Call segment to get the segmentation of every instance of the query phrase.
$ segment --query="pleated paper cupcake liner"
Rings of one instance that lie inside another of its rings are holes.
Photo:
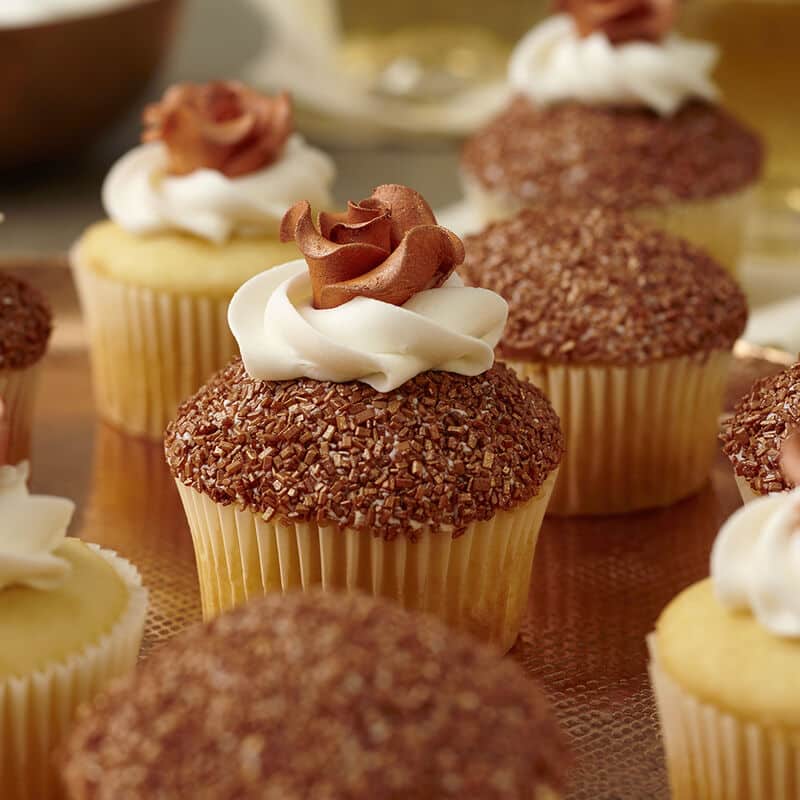
[[[205,297],[159,291],[133,286],[101,276],[94,270],[80,263],[79,255],[73,251],[72,262],[89,334],[89,345],[95,400],[98,412],[104,419],[128,433],[158,440],[180,404],[237,354],[238,349],[227,324],[227,309],[231,297]]]
[[[109,632],[98,641],[65,660],[26,676],[0,680],[0,796],[4,800],[52,800],[62,796],[53,761],[54,752],[69,729],[79,706],[90,700],[114,678],[124,674],[133,668],[136,662],[143,634],[147,604],[147,593],[135,568],[112,552],[90,545],[112,565],[128,587],[130,598],[125,611]]]
[[[9,438],[8,445],[8,463],[15,464],[29,458],[35,401],[39,377],[39,362],[29,367],[16,370],[0,370],[0,396],[4,403]]]
[[[423,529],[414,543],[401,535],[389,542],[369,532],[303,523],[288,525],[266,520],[253,512],[219,504],[194,489],[177,482],[194,541],[204,618],[208,619],[255,596],[274,591],[286,591],[320,585],[327,590],[358,590],[392,599],[409,609],[434,613],[452,626],[469,631],[508,650],[516,639],[527,604],[532,564],[540,528],[556,477],[556,471],[547,480],[536,497],[513,511],[499,511],[491,520],[472,523],[463,535],[456,537]]]
[[[654,226],[686,239],[707,251],[722,265],[735,275],[739,273],[739,266],[747,235],[747,222],[756,203],[756,188],[748,188],[715,198],[673,204],[668,206],[632,210],[632,215]],[[487,191],[472,178],[462,177],[464,191],[469,204],[486,223],[512,217],[524,207],[523,203],[498,192]]]
[[[673,800],[797,800],[800,796],[800,732],[768,728],[758,724],[741,720],[699,700],[681,687],[664,669],[658,658],[655,633],[647,638],[650,655],[650,675],[659,715]]]
[[[570,366],[508,361],[508,365],[542,389],[559,415],[566,438],[566,452],[548,512],[557,515],[601,515],[669,505],[699,490],[708,478],[715,458],[719,416],[731,357],[727,351],[716,351],[704,359],[689,357],[670,359],[650,365],[632,367]]]

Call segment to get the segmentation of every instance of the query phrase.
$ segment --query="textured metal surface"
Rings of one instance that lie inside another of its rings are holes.
[[[728,467],[720,457],[709,485],[698,495],[668,509],[615,518],[546,521],[536,558],[529,619],[511,655],[543,682],[574,747],[575,764],[569,797],[575,800],[666,800],[668,794],[655,714],[646,675],[645,637],[663,606],[682,588],[707,574],[709,549],[720,523],[740,502]],[[48,293],[57,309],[57,329],[46,365],[34,445],[33,481],[35,489],[72,496],[80,503],[73,533],[111,547],[137,564],[150,590],[152,603],[143,655],[200,617],[197,583],[188,530],[159,446],[132,439],[94,421],[84,340],[71,281],[63,265],[27,265],[23,273]],[[738,362],[730,399],[746,390],[753,378],[781,368],[762,357],[787,360],[779,354],[745,350]]]

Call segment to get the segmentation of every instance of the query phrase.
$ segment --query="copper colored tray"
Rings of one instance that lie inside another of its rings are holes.
[[[646,675],[645,637],[661,609],[679,590],[707,574],[710,546],[721,521],[740,503],[728,466],[720,456],[708,486],[700,494],[669,509],[623,517],[545,522],[536,558],[529,617],[511,656],[544,683],[558,716],[570,736],[576,758],[568,797],[577,800],[666,800],[668,793],[655,712]],[[113,548],[137,564],[152,595],[143,656],[201,616],[191,540],[160,446],[127,437],[94,420],[85,341],[69,271],[61,263],[33,263],[16,267],[49,294],[56,309],[57,328],[45,368],[33,451],[33,485],[36,490],[71,496],[79,503],[73,533]],[[741,347],[728,401],[740,396],[756,377],[776,371],[792,359],[785,354]]]

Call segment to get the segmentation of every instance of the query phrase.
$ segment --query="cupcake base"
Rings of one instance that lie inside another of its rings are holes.
[[[0,370],[0,398],[3,399],[6,417],[5,423],[8,429],[8,444],[7,463],[14,464],[29,459],[35,400],[39,377],[39,367],[38,363],[27,368],[18,370]]]
[[[474,523],[458,538],[421,529],[416,542],[400,536],[390,541],[361,531],[320,526],[315,523],[282,524],[234,506],[222,506],[192,488],[176,482],[192,532],[200,583],[204,619],[210,618],[245,601],[271,591],[287,591],[319,585],[330,590],[358,590],[395,600],[406,608],[436,614],[446,622],[508,650],[516,639],[527,604],[532,564],[539,531],[558,471],[550,475],[536,497],[514,511],[501,511],[488,521]]]
[[[718,422],[731,356],[721,350],[702,358],[684,357],[636,367],[569,366],[507,361],[519,374],[541,388],[559,414],[566,439],[567,450],[547,513],[559,515],[604,515],[669,505],[698,491],[709,477],[715,456]]]
[[[738,719],[698,700],[687,692],[668,675],[659,660],[655,633],[647,637],[651,661],[649,669],[661,723],[668,771],[673,800],[796,800],[800,795],[800,732],[771,729]]]
[[[645,208],[632,210],[632,216],[685,239],[704,249],[733,274],[737,276],[744,247],[748,220],[756,202],[756,189],[746,188],[738,192],[716,198],[684,202],[662,207]],[[497,192],[487,191],[471,178],[464,178],[462,182],[468,202],[485,223],[512,217],[526,205],[521,202]]]
[[[70,727],[80,705],[90,700],[114,678],[126,673],[135,666],[143,634],[147,604],[147,595],[136,568],[112,552],[89,545],[103,556],[119,574],[129,591],[129,602],[122,615],[109,632],[98,641],[64,661],[26,676],[0,681],[0,796],[5,800],[49,800],[61,797],[60,785],[53,764],[53,754]]]
[[[90,352],[95,400],[99,416],[125,432],[158,440],[181,402],[193,394],[207,379],[231,360],[239,350],[227,326],[227,309],[231,297],[213,298],[146,289],[105,278],[89,267],[81,264],[78,255],[73,253],[73,268],[89,332]]]

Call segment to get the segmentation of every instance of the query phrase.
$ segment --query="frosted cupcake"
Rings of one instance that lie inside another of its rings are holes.
[[[497,348],[499,357],[542,389],[560,415],[568,449],[549,508],[555,514],[609,514],[667,505],[700,489],[708,477],[712,465],[732,346],[744,329],[747,316],[746,302],[734,279],[708,255],[688,243],[606,208],[586,210],[527,209],[511,220],[490,225],[483,233],[466,239],[467,256],[461,271],[468,284],[495,290],[509,302],[508,324]]]
[[[94,697],[109,681],[131,669],[136,661],[143,631],[147,600],[137,570],[113,553],[64,536],[74,509],[72,502],[62,498],[29,495],[26,485],[28,467],[26,463],[0,467],[0,676],[0,796],[5,800],[47,800],[63,796],[52,763],[53,753],[74,719],[78,706]]]
[[[202,797],[211,800],[278,798],[398,798],[428,800],[461,797],[473,800],[556,800],[563,788],[570,757],[541,692],[515,662],[500,659],[496,651],[451,631],[431,617],[411,615],[393,605],[360,595],[336,595],[317,591],[265,598],[172,641],[145,662],[137,673],[100,699],[76,729],[67,746],[62,770],[69,800],[120,797],[129,800]]]
[[[321,214],[319,231],[305,202],[291,209],[284,220],[285,237],[295,237],[306,258],[271,270],[247,282],[235,296],[228,315],[244,361],[234,361],[185,404],[167,430],[166,453],[188,516],[197,555],[204,615],[208,617],[261,593],[322,584],[326,589],[358,589],[395,599],[409,608],[431,612],[508,650],[516,638],[527,601],[534,549],[564,447],[558,417],[539,390],[492,361],[506,318],[506,303],[491,291],[466,288],[452,270],[463,258],[463,245],[450,231],[437,226],[431,210],[419,194],[403,186],[384,186],[342,215]]]
[[[3,423],[6,428],[7,446],[6,457],[12,464],[29,457],[35,398],[37,388],[40,362],[45,353],[52,329],[52,315],[48,304],[40,292],[25,282],[7,273],[0,272],[0,398],[3,402]]]
[[[335,172],[331,160],[292,131],[292,111],[289,96],[266,97],[238,83],[217,83],[201,86],[182,84],[169,89],[161,102],[146,108],[144,142],[114,165],[103,186],[103,201],[110,219],[88,228],[73,250],[72,260],[89,331],[95,398],[101,417],[128,432],[158,439],[180,403],[237,353],[225,321],[227,306],[235,290],[248,278],[295,255],[297,249],[278,240],[278,227],[285,208],[305,196],[324,207],[332,205],[329,190]]]
[[[749,393],[737,402],[732,416],[725,421],[721,434],[724,451],[731,463],[737,484],[745,502],[770,493],[787,491],[796,485],[784,473],[780,463],[780,452],[789,432],[800,423],[800,364],[796,364],[777,374],[757,381]]]
[[[680,800],[789,800],[800,796],[800,546],[800,490],[758,499],[736,512],[721,529],[711,556],[711,578],[686,589],[664,610],[649,641],[652,681],[660,713],[673,799]],[[796,462],[784,467],[795,483],[800,481]]]
[[[462,159],[462,172],[467,196],[486,221],[506,217],[523,207],[555,204],[606,205],[638,215],[705,248],[728,269],[736,270],[755,185],[762,169],[762,146],[758,137],[718,105],[718,94],[710,76],[718,54],[711,44],[688,40],[671,31],[676,3],[651,0],[608,2],[601,0],[565,0],[562,12],[545,20],[521,39],[509,63],[509,81],[515,95],[507,109],[465,144]]]

